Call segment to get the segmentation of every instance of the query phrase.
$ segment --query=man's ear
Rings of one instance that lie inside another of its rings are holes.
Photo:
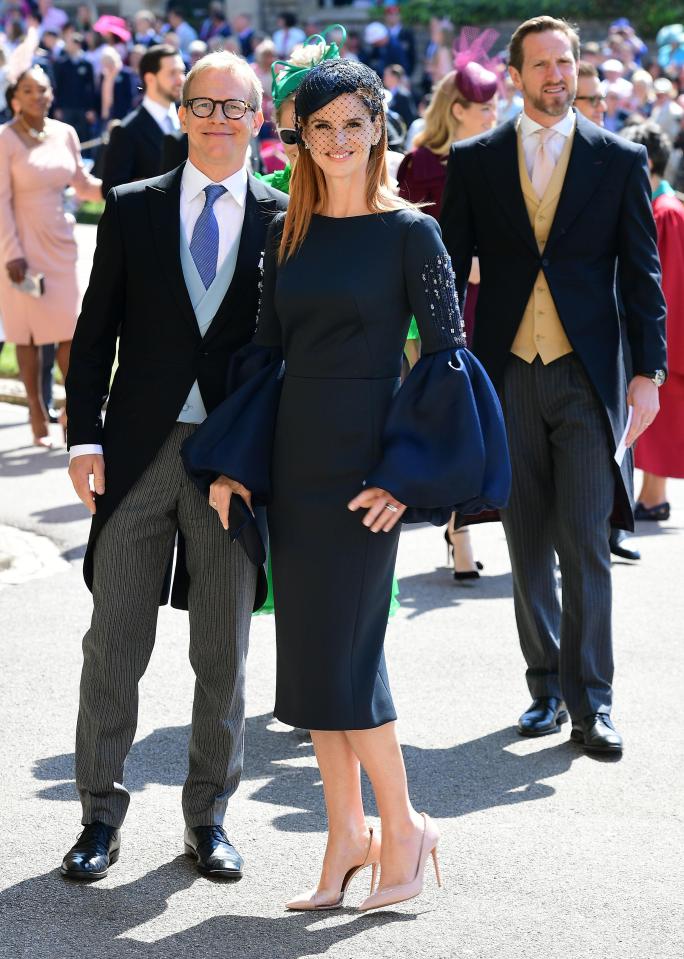
[[[264,122],[264,115],[262,110],[258,110],[253,114],[252,131],[254,136],[257,136]]]
[[[177,112],[182,132],[187,134],[187,108],[181,105],[178,109]]]
[[[509,74],[513,83],[515,87],[518,91],[522,91],[523,86],[520,72],[513,66],[509,66]]]

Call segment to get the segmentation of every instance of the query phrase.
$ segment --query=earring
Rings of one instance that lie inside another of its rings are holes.
[[[305,141],[303,141],[304,148],[307,150],[309,150],[310,149],[309,144]]]

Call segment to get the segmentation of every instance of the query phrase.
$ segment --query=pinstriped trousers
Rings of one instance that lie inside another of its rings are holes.
[[[244,733],[244,683],[250,621],[256,585],[256,570],[239,543],[232,543],[207,500],[187,478],[178,450],[196,427],[178,422],[150,465],[118,505],[99,535],[94,553],[93,614],[90,628],[83,639],[83,664],[76,738],[76,782],[82,805],[84,824],[97,820],[118,828],[125,817],[130,798],[124,784],[124,764],[136,731],[139,682],[149,662],[155,640],[159,597],[177,529],[183,532],[190,583],[189,595],[190,661],[196,677],[189,751],[189,770],[182,794],[183,815],[188,826],[222,824],[229,798],[237,789],[242,769]]]
[[[610,517],[613,509],[615,478],[605,416],[577,356],[570,354],[545,366],[538,356],[531,365],[511,354],[504,378],[502,399],[512,464],[513,481],[509,506],[501,512],[512,566],[515,614],[523,654],[527,663],[527,683],[533,697],[563,697],[574,720],[596,712],[609,712],[612,700],[613,663],[611,625],[612,592],[609,545]],[[555,577],[555,552],[558,556],[562,579],[562,607],[559,600]]]

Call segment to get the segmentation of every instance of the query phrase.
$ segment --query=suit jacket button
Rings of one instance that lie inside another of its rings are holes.
[[[547,266],[549,265],[549,261],[547,258],[543,258],[541,261],[542,266]]]

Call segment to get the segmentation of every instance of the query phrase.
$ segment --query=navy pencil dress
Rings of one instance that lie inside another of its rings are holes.
[[[510,483],[510,470],[500,405],[486,373],[466,347],[450,263],[435,219],[413,210],[344,218],[314,216],[304,242],[293,256],[279,264],[276,259],[284,215],[273,220],[267,241],[260,313],[255,341],[236,355],[229,377],[228,396],[186,444],[184,459],[192,476],[225,474],[251,489],[255,503],[267,504],[274,591],[277,650],[276,716],[283,722],[308,729],[335,730],[372,728],[396,719],[383,652],[400,524],[389,533],[371,533],[362,523],[363,511],[349,512],[346,504],[366,486],[380,486],[409,507],[402,521],[444,524],[454,508],[470,513],[505,505]],[[412,314],[417,317],[423,356],[400,386],[402,353]]]

